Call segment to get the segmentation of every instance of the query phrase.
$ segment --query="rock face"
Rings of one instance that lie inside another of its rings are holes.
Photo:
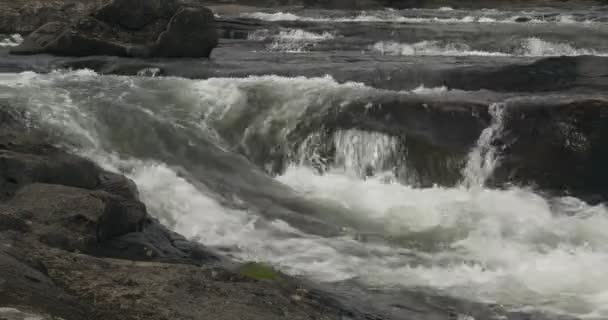
[[[536,104],[512,102],[506,114],[504,135],[500,138],[505,147],[502,153],[503,158],[493,178],[494,182],[504,183],[510,181],[515,181],[524,185],[532,185],[548,191],[561,190],[572,195],[582,197],[590,202],[607,201],[608,191],[605,186],[608,178],[608,170],[605,165],[608,160],[608,152],[604,146],[608,135],[608,101],[601,98],[577,100],[563,98],[559,101],[537,102]]]
[[[208,9],[201,6],[174,0],[170,1],[150,0],[111,0],[99,7],[71,21],[60,20],[47,22],[27,36],[22,44],[10,52],[14,54],[28,54],[47,53],[66,56],[83,56],[100,55],[138,57],[208,57],[218,43],[218,38],[213,13]]]

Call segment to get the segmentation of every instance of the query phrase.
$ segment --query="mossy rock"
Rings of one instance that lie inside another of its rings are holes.
[[[240,274],[247,277],[258,280],[278,280],[281,278],[281,274],[275,270],[271,267],[262,263],[252,262],[248,262],[239,267],[238,272]]]

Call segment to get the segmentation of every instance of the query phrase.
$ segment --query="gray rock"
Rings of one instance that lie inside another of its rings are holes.
[[[219,42],[213,14],[210,10],[199,5],[191,7],[182,5],[187,3],[182,1],[138,0],[111,0],[98,8],[70,20],[62,19],[48,22],[27,36],[22,44],[12,49],[11,54],[30,54],[47,53],[63,56],[96,56],[155,57],[208,57]]]
[[[172,12],[167,8],[167,4],[173,1],[151,0],[111,0],[92,15],[96,18],[107,23],[118,25],[124,28],[132,30],[138,30],[160,18],[167,18],[167,11]]]
[[[197,8],[191,8],[181,7],[172,18],[168,25],[167,30],[160,34],[159,38],[157,39],[154,54],[155,56],[166,57],[208,57],[213,49],[218,45],[218,37],[215,25],[213,14],[209,9]]]

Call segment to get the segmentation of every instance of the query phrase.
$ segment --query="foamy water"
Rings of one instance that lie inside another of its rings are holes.
[[[594,49],[576,48],[569,44],[565,43],[556,43],[547,41],[534,37],[522,40],[518,47],[509,52],[499,52],[479,50],[475,50],[465,43],[444,43],[437,41],[423,41],[415,43],[402,43],[391,41],[383,41],[375,43],[371,48],[372,51],[385,55],[410,56],[525,56],[532,57],[555,56],[578,56],[585,55],[608,56],[608,52],[602,52]]]
[[[471,50],[469,46],[465,44],[449,44],[443,45],[436,41],[423,41],[411,44],[400,43],[391,41],[386,42],[378,42],[372,46],[372,50],[384,55],[419,56],[508,56],[509,54],[498,52],[491,52],[476,50]]]
[[[318,33],[310,32],[300,29],[289,29],[283,30],[276,34],[272,34],[265,30],[255,31],[248,35],[248,40],[264,41],[262,40],[272,39],[271,43],[267,45],[267,49],[271,51],[292,52],[304,52],[310,49],[320,42],[330,40],[335,38],[335,35],[329,32]]]
[[[23,38],[20,34],[15,34],[8,36],[4,36],[0,35],[0,47],[12,47],[17,46],[22,43],[24,39]]]
[[[395,10],[391,10],[363,12],[349,16],[306,16],[288,12],[255,12],[245,13],[241,15],[242,17],[267,21],[294,21],[327,22],[345,23],[362,22],[403,23],[445,23],[449,24],[464,23],[497,24],[543,24],[547,23],[554,24],[575,24],[583,26],[591,26],[601,23],[590,20],[577,20],[572,15],[564,14],[552,15],[548,18],[544,18],[542,13],[536,13],[532,12],[525,14],[514,13],[510,15],[504,12],[483,10],[466,15],[452,16],[447,14],[454,12],[454,8],[444,7],[436,10],[444,14],[439,16],[417,15],[416,12],[422,9],[411,9],[412,12],[407,11],[403,13]],[[429,13],[433,10],[423,9]]]
[[[137,182],[145,202],[153,214],[168,219],[176,231],[208,245],[236,249],[231,253],[239,259],[269,262],[291,274],[307,276],[320,281],[339,281],[354,278],[376,287],[429,287],[457,297],[498,304],[517,309],[531,306],[553,312],[593,317],[607,316],[608,275],[603,271],[608,265],[608,237],[604,231],[608,226],[607,212],[603,206],[591,207],[573,198],[564,198],[552,203],[529,191],[520,189],[501,191],[485,189],[474,191],[463,188],[445,189],[414,189],[380,179],[361,180],[338,171],[320,176],[308,168],[294,167],[277,179],[316,201],[338,203],[351,210],[355,219],[382,227],[379,237],[388,239],[389,243],[360,242],[361,235],[325,238],[305,234],[281,220],[275,220],[260,227],[260,218],[247,212],[222,207],[213,197],[200,191],[162,163],[131,162],[130,177]]]
[[[84,146],[80,151],[107,168],[125,173],[135,180],[151,213],[185,236],[227,251],[237,259],[266,261],[291,274],[304,275],[319,281],[338,281],[356,278],[365,285],[376,288],[426,288],[460,298],[500,304],[509,309],[538,309],[584,317],[608,318],[608,232],[608,212],[604,206],[591,206],[575,198],[547,199],[527,189],[492,190],[483,187],[483,180],[500,162],[491,141],[500,135],[503,108],[498,105],[489,106],[494,119],[471,151],[465,175],[475,181],[476,187],[433,188],[419,189],[394,182],[389,173],[377,171],[365,177],[353,173],[369,166],[381,168],[394,150],[396,141],[391,136],[354,130],[337,132],[332,139],[340,159],[324,174],[296,163],[275,179],[309,200],[326,206],[328,218],[340,208],[367,229],[346,228],[340,237],[323,237],[306,233],[282,220],[270,220],[246,209],[229,208],[205,181],[191,182],[177,169],[157,160],[122,157],[99,146],[109,146],[95,109],[119,105],[122,112],[144,112],[152,118],[175,124],[174,130],[186,128],[206,130],[200,123],[205,118],[207,127],[244,121],[239,115],[253,107],[251,98],[261,99],[260,109],[246,117],[254,128],[271,136],[274,121],[289,129],[306,112],[302,107],[314,108],[383,92],[357,83],[340,84],[331,78],[286,78],[274,76],[199,80],[102,76],[89,71],[44,74],[1,74],[0,81],[5,98],[28,113],[33,121],[52,128]],[[179,105],[165,104],[179,99]],[[444,94],[444,90],[438,89],[435,94]]]

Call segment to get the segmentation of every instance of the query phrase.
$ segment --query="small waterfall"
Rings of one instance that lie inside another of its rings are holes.
[[[394,165],[394,159],[397,154],[398,142],[396,138],[381,133],[356,130],[345,130],[334,133],[334,144],[336,149],[335,162],[336,166],[343,166],[347,172],[352,172],[364,177],[374,175],[375,173],[389,169]]]
[[[493,143],[501,135],[504,128],[504,122],[505,107],[504,103],[494,103],[489,106],[489,113],[492,118],[490,126],[483,130],[477,141],[476,145],[469,154],[466,165],[462,172],[463,179],[462,184],[468,188],[483,187],[488,178],[491,176],[500,159],[497,148]]]
[[[316,133],[309,136],[299,147],[297,158],[301,165],[309,165],[322,172],[327,171],[331,167],[340,168],[349,173],[362,177],[372,176],[380,172],[393,169],[397,164],[399,142],[397,138],[380,133],[354,129],[337,131],[330,135]]]

